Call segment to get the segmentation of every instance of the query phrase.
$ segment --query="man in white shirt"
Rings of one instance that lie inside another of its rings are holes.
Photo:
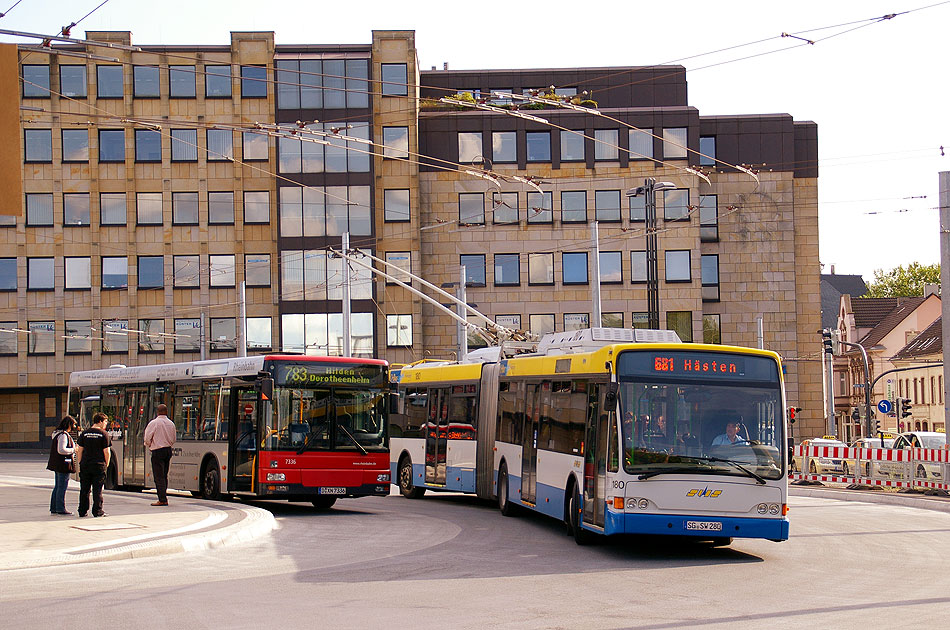
[[[151,453],[151,461],[154,479],[158,495],[158,500],[150,505],[154,506],[167,506],[167,486],[169,466],[172,453],[171,447],[176,443],[176,428],[173,422],[167,416],[168,410],[166,404],[158,404],[157,409],[157,416],[149,422],[145,430],[144,443]]]

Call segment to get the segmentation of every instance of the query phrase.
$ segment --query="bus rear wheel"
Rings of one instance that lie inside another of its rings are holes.
[[[511,502],[509,498],[509,486],[507,470],[504,464],[500,468],[498,475],[498,484],[497,495],[499,508],[502,515],[507,517],[514,516],[516,507]]]
[[[329,510],[335,503],[338,497],[330,496],[319,496],[312,499],[311,502],[316,510]]]
[[[209,462],[205,464],[201,477],[201,497],[205,499],[215,500],[220,498],[220,473],[215,462]]]
[[[419,488],[414,486],[413,481],[413,471],[411,459],[408,456],[401,458],[397,472],[398,476],[398,484],[402,495],[407,498],[412,499],[417,499],[422,498],[425,492],[425,488]]]

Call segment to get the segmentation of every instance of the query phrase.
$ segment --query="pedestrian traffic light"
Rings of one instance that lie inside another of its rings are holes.
[[[833,354],[833,348],[832,333],[830,329],[823,329],[821,333],[822,334],[824,351],[825,354]]]
[[[902,419],[912,415],[912,403],[911,399],[907,398],[897,398],[897,418]]]

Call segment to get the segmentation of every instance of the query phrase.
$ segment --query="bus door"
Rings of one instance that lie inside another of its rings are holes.
[[[526,404],[524,430],[522,436],[522,464],[521,499],[526,502],[534,504],[536,500],[537,462],[537,448],[539,425],[539,417],[541,409],[541,400],[542,384],[528,384],[526,388]]]
[[[256,488],[256,473],[259,438],[259,395],[256,389],[247,387],[241,388],[234,387],[231,391],[230,401],[229,444],[228,490],[233,491],[254,492]]]
[[[428,400],[429,406],[426,427],[425,480],[426,484],[437,485],[446,485],[446,462],[448,419],[448,389],[429,389]]]
[[[123,407],[124,419],[122,423],[125,428],[123,447],[123,474],[122,483],[127,485],[145,486],[147,461],[146,463],[144,440],[144,431],[149,420],[147,416],[149,399],[147,387],[128,387],[125,391],[125,403]]]
[[[584,457],[583,522],[600,528],[604,528],[606,484],[606,468],[608,436],[608,414],[614,412],[605,408],[604,399],[607,388],[607,384],[597,384],[590,389],[584,444]]]

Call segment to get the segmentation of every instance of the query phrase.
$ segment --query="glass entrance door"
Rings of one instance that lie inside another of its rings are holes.
[[[123,484],[128,485],[144,486],[146,478],[146,461],[144,441],[144,432],[149,419],[147,415],[148,411],[148,388],[128,388],[125,392],[125,403],[123,407],[124,418],[122,424],[125,428],[123,448]]]
[[[606,470],[608,435],[608,414],[614,412],[603,407],[606,385],[596,385],[589,396],[588,413],[585,435],[583,519],[585,523],[602,528],[604,524],[606,487]]]
[[[447,391],[440,389],[430,389],[428,394],[429,412],[427,420],[426,431],[425,480],[427,484],[438,485],[446,485],[446,461],[448,418],[448,400]]]
[[[231,421],[229,425],[235,428],[229,431],[229,450],[228,487],[229,491],[255,492],[256,486],[256,472],[258,444],[259,408],[258,392],[252,388],[234,388],[231,392]]]
[[[526,402],[524,431],[522,437],[522,464],[521,499],[528,503],[535,503],[536,499],[537,465],[537,448],[540,407],[540,401],[542,385],[532,385],[528,384],[526,390]]]

